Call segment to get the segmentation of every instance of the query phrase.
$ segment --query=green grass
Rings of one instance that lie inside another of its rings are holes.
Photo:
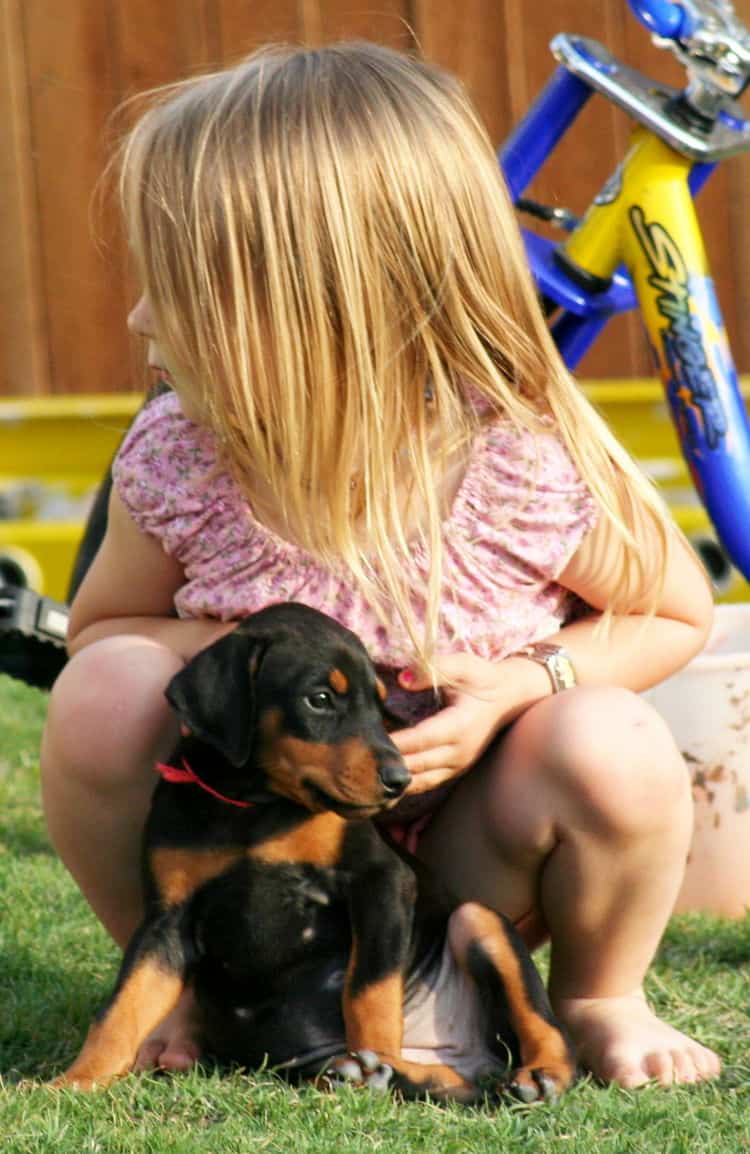
[[[650,1151],[660,1154],[731,1154],[750,1149],[750,1062],[747,1055],[750,1014],[750,918],[735,924],[697,916],[674,919],[649,978],[649,997],[670,1021],[720,1050],[726,1067],[720,1081],[704,1086],[628,1092],[583,1081],[555,1107],[446,1108],[428,1104],[400,1104],[387,1097],[349,1091],[334,1096],[286,1088],[268,1074],[251,1078],[202,1070],[180,1077],[134,1076],[93,1095],[53,1091],[39,1084],[73,1058],[96,1008],[106,996],[117,967],[117,953],[88,910],[48,845],[39,803],[37,751],[46,702],[45,695],[0,676],[0,1151],[9,1154],[157,1154],[350,1154],[500,1154],[621,1154]]]

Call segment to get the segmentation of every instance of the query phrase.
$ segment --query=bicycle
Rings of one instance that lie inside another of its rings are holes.
[[[643,316],[688,467],[720,540],[736,567],[750,580],[750,429],[707,260],[693,201],[720,160],[750,148],[750,125],[736,101],[750,84],[750,31],[740,23],[729,0],[626,0],[660,46],[670,48],[686,68],[688,83],[682,91],[657,83],[614,58],[602,44],[580,36],[560,34],[550,44],[559,66],[534,104],[499,151],[499,159],[516,208],[562,226],[566,236],[557,244],[524,227],[523,231],[529,261],[554,337],[568,366],[573,369],[612,316],[637,307]],[[540,205],[522,195],[592,95],[600,94],[626,111],[637,124],[630,150],[579,221],[566,210]],[[0,638],[12,638],[15,675],[36,684],[48,684],[64,662],[65,607],[7,585],[0,587]],[[109,478],[105,478],[82,542],[69,589],[72,597],[104,533]]]
[[[658,46],[670,48],[687,70],[687,85],[682,91],[657,83],[616,59],[602,44],[588,38],[559,34],[550,45],[559,66],[537,100],[500,150],[499,158],[516,207],[562,227],[567,235],[557,244],[524,227],[527,254],[556,342],[569,368],[575,367],[612,315],[640,308],[689,471],[727,555],[746,578],[750,578],[750,428],[710,272],[693,201],[719,161],[750,148],[750,125],[736,101],[750,84],[750,31],[739,21],[729,0],[626,0],[634,14],[648,28]],[[636,122],[630,149],[580,220],[564,209],[550,208],[524,198],[523,193],[592,95],[597,93],[614,102]]]

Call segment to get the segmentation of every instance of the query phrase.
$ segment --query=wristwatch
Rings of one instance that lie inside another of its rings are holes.
[[[553,692],[557,693],[577,685],[577,679],[570,655],[563,647],[550,643],[540,642],[525,646],[515,652],[513,656],[524,656],[536,662],[545,668],[551,681]]]

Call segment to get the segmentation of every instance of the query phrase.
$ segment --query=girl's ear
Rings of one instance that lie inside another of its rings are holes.
[[[260,659],[262,645],[259,639],[241,630],[235,630],[200,652],[170,681],[165,691],[167,699],[194,736],[217,749],[236,767],[242,766],[249,758],[255,729],[255,705],[254,678]]]

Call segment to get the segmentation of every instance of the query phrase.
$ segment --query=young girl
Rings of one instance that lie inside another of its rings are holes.
[[[703,574],[642,477],[583,398],[561,363],[538,308],[512,211],[488,139],[456,81],[428,65],[374,45],[346,44],[315,50],[267,49],[225,72],[171,87],[152,101],[123,146],[121,191],[131,245],[144,291],[128,322],[147,342],[149,363],[174,389],[145,406],[119,454],[106,538],[71,611],[70,660],[52,694],[43,751],[44,797],[52,840],[97,915],[122,946],[140,917],[139,839],[158,760],[167,757],[177,734],[162,689],[183,663],[249,612],[273,602],[296,599],[326,611],[359,633],[377,661],[397,672],[403,694],[438,683],[445,708],[395,735],[414,778],[405,819],[419,817],[418,851],[461,896],[495,905],[515,921],[531,944],[551,938],[550,996],[591,1072],[624,1085],[698,1081],[718,1074],[718,1057],[654,1017],[640,987],[680,889],[692,831],[687,770],[665,725],[636,693],[687,663],[706,638],[713,605]],[[186,1067],[197,1057],[188,995],[140,1052],[139,1066]]]

